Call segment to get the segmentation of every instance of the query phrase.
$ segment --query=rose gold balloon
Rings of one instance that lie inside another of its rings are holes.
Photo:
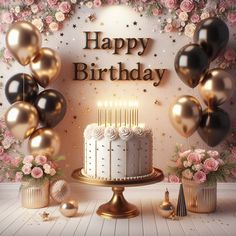
[[[13,104],[7,111],[5,115],[5,121],[8,128],[15,138],[19,139],[24,139],[30,136],[38,126],[38,114],[36,108],[30,104],[26,102],[21,101]]]
[[[31,69],[33,74],[34,75],[36,80],[41,86],[45,88],[46,87],[56,79],[59,74],[61,66],[61,60],[59,55],[53,50],[49,48],[41,48],[39,52],[35,58],[31,61],[30,66]]]
[[[199,87],[199,91],[203,99],[205,104],[210,107],[214,107],[219,106],[225,102],[232,96],[234,84],[233,81],[232,76],[224,70],[222,69],[217,69],[217,68],[209,71],[205,74],[204,78],[200,84]]]
[[[41,35],[38,29],[32,24],[28,22],[24,21],[20,21],[13,24],[9,29],[6,35],[6,45],[8,49],[19,63],[24,66],[30,63],[30,60],[36,55],[39,50],[41,46]]]
[[[45,155],[49,157],[52,157],[58,154],[60,147],[60,139],[57,133],[51,129],[45,128],[42,128],[38,129],[31,135],[29,140],[28,145],[29,152],[33,155]]]
[[[187,137],[191,136],[197,129],[201,120],[202,110],[201,106],[197,99],[191,96],[185,95],[187,96],[182,96],[176,99],[176,101],[171,105],[169,114],[171,122],[174,127],[182,136]]]

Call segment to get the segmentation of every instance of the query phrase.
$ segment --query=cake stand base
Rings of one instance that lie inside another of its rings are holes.
[[[123,195],[124,187],[112,187],[113,195],[110,201],[102,205],[98,208],[97,213],[98,215],[108,219],[129,218],[135,217],[140,214],[136,206],[127,202]]]
[[[132,187],[139,186],[156,183],[162,181],[164,178],[163,172],[161,170],[154,167],[152,173],[142,178],[134,178],[126,180],[106,180],[93,178],[86,176],[83,172],[83,167],[73,171],[72,177],[79,182],[87,184],[99,186],[112,187],[113,195],[110,201],[100,206],[97,211],[97,214],[102,217],[109,219],[117,219],[121,218],[125,219],[134,217],[139,215],[139,212],[136,206],[127,202],[123,195],[123,191],[125,190],[125,187]]]

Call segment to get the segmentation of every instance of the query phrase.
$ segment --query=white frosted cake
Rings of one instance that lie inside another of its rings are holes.
[[[86,127],[84,134],[84,165],[83,174],[92,178],[111,180],[122,180],[136,178],[142,178],[151,174],[153,170],[152,165],[152,150],[153,146],[152,131],[144,126],[141,125],[131,128],[123,126],[117,128],[112,126],[104,127],[104,125],[91,124]]]

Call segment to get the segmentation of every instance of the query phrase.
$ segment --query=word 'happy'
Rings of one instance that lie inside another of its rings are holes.
[[[154,69],[146,68],[139,62],[136,63],[136,67],[130,70],[126,69],[124,63],[120,62],[117,63],[117,67],[112,65],[108,68],[97,68],[94,62],[89,65],[85,64],[87,63],[74,62],[74,76],[73,80],[81,81],[86,80],[104,80],[108,75],[111,81],[115,81],[144,80],[144,81],[151,80],[157,80],[158,84],[160,83],[164,76],[166,69]],[[123,54],[128,55],[136,53],[139,56],[143,56],[147,50],[152,39],[150,38],[114,38],[102,37],[102,32],[97,31],[93,32],[89,32],[85,31],[85,47],[82,49],[89,50],[112,50],[112,55],[118,55]]]

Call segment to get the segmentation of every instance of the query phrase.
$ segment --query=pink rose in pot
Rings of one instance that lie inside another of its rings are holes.
[[[31,172],[31,166],[27,165],[23,165],[22,170],[22,171],[25,175],[29,175]]]
[[[168,177],[168,181],[171,183],[179,183],[180,181],[179,177],[175,175],[171,175]]]
[[[35,160],[36,164],[40,165],[44,165],[47,161],[47,157],[38,155],[38,156],[35,157]]]
[[[205,170],[210,172],[213,171],[217,171],[217,170],[219,166],[219,162],[215,159],[211,157],[209,158],[207,158],[204,162],[204,168]]]
[[[194,8],[194,4],[192,0],[183,0],[180,5],[180,9],[185,12],[191,12]]]
[[[34,167],[31,172],[32,177],[38,179],[42,177],[43,175],[43,170],[39,167]]]
[[[187,157],[187,160],[191,163],[195,164],[199,164],[201,162],[202,156],[201,154],[196,152],[194,152],[190,153]]]
[[[204,183],[206,180],[206,174],[202,171],[197,171],[193,176],[193,180],[198,183]]]

